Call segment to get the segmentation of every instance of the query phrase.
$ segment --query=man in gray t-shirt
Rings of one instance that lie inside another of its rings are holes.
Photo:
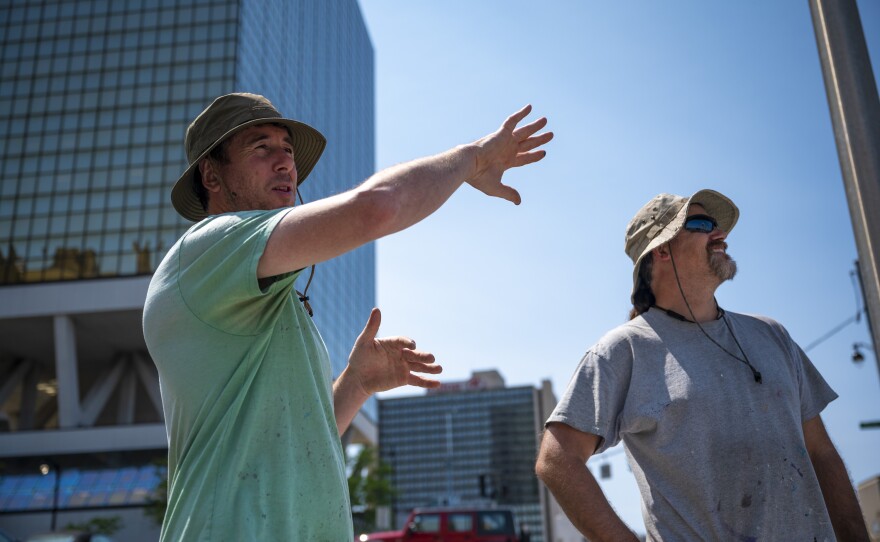
[[[623,442],[642,496],[644,518],[650,540],[684,541],[691,540],[869,540],[859,507],[843,462],[827,435],[819,414],[837,396],[782,326],[770,318],[724,312],[713,298],[718,285],[736,275],[736,264],[726,253],[726,239],[740,213],[730,199],[713,190],[701,190],[689,198],[662,193],[647,203],[628,224],[625,250],[634,263],[631,321],[610,331],[585,354],[560,402],[548,420],[536,468],[575,526],[591,541],[637,539],[611,508],[585,464],[590,456]]]

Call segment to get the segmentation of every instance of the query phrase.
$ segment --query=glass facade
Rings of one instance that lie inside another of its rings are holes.
[[[533,469],[538,447],[537,390],[531,387],[512,387],[382,400],[379,404],[379,440],[380,458],[392,468],[391,481],[397,493],[393,504],[396,526],[400,527],[412,508],[438,506],[476,506],[497,505],[514,510],[519,522],[527,525],[535,542],[541,542],[542,525],[539,486]]]
[[[2,60],[0,67],[0,230],[0,284],[149,274],[187,225],[168,205],[168,189],[186,164],[180,140],[190,118],[203,108],[208,97],[228,91],[235,78],[237,3],[216,4],[157,1],[125,2],[68,0],[39,2],[12,0],[0,8]]]
[[[188,123],[217,96],[231,91],[248,91],[266,95],[283,114],[312,124],[328,137],[328,149],[301,192],[307,201],[345,190],[369,176],[374,168],[373,49],[356,1],[284,0],[8,0],[0,4],[0,285],[141,275],[149,275],[190,223],[176,214],[170,204],[170,187],[187,166],[182,142]],[[345,364],[351,346],[375,302],[375,258],[372,244],[319,267],[309,293],[337,375]],[[375,418],[374,400],[364,408]]]
[[[153,465],[136,467],[87,469],[74,468],[63,470],[57,488],[57,505],[58,509],[115,507],[149,504],[155,497],[160,483],[165,477],[165,468]],[[8,513],[26,511],[51,510],[56,503],[56,486],[58,471],[49,470],[45,473],[0,475],[0,512]]]
[[[356,1],[297,1],[274,0],[267,2],[245,2],[241,3],[239,55],[235,90],[250,90],[264,95],[285,114],[314,126],[327,138],[328,143],[322,158],[299,191],[306,203],[353,188],[374,171],[374,90],[372,45]],[[371,244],[318,266],[308,294],[316,323],[327,345],[335,375],[345,367],[352,344],[365,324],[375,301],[375,249]],[[375,421],[376,402],[372,398],[364,408]],[[296,285],[301,292],[305,286],[309,272],[304,271]]]

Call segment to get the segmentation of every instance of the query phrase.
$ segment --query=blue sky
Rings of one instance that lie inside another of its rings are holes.
[[[493,131],[507,115],[529,102],[557,134],[543,163],[508,173],[505,181],[519,189],[524,202],[518,207],[464,187],[437,213],[412,228],[378,242],[378,303],[383,312],[382,334],[408,334],[445,365],[444,380],[465,379],[473,369],[499,368],[509,385],[536,384],[550,378],[557,396],[563,391],[583,352],[609,329],[626,320],[632,265],[622,250],[625,225],[639,207],[658,192],[688,194],[709,187],[729,195],[741,209],[741,220],[729,238],[729,253],[739,262],[739,276],[718,290],[719,304],[731,311],[766,314],[782,322],[804,347],[856,313],[857,303],[850,274],[856,254],[807,0],[775,2],[634,1],[630,2],[416,1],[360,0],[376,56],[377,169],[441,151]],[[850,361],[853,342],[871,342],[864,317],[809,352],[811,359],[840,396],[822,415],[856,483],[880,474],[880,430],[859,430],[860,421],[880,419],[880,380],[872,352],[861,365]],[[590,461],[591,468],[610,461],[614,477],[601,483],[616,509],[632,527],[643,532],[637,489],[620,452]],[[858,2],[876,73],[880,54],[880,2]]]

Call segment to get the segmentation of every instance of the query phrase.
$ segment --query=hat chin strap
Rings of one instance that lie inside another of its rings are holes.
[[[725,323],[739,350],[743,357],[741,358],[728,350],[708,334],[696,318],[687,299],[682,287],[675,263],[671,244],[668,245],[670,257],[677,285],[693,322],[697,325],[701,332],[713,343],[726,353],[735,359],[748,366],[752,373],[756,383],[762,384],[762,375],[750,362],[744,350],[735,335],[733,330],[726,317],[726,313],[718,306],[717,299],[713,298],[715,302],[716,308],[719,311],[720,317]],[[673,313],[683,319],[686,320],[676,313]],[[669,313],[671,311],[664,309]]]
[[[309,276],[307,283],[303,292],[295,291],[297,293],[299,301],[302,302],[305,309],[310,317],[313,317],[314,312],[309,302],[309,297],[307,293],[315,273],[316,265],[312,263]],[[301,206],[304,204],[298,185],[295,189]]]

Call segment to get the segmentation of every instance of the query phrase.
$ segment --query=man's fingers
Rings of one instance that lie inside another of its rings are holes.
[[[517,205],[521,204],[521,197],[517,190],[509,186],[499,182],[486,186],[479,184],[473,186],[488,196],[501,198],[511,202]],[[514,163],[511,167],[517,167]]]
[[[403,351],[403,356],[406,361],[412,363],[425,364],[425,365],[434,363],[435,359],[434,355],[429,352],[420,351],[409,348],[405,348]]]
[[[416,342],[408,337],[397,336],[395,337],[386,337],[378,339],[378,341],[391,350],[399,350],[406,349],[413,350],[416,346]]]
[[[409,371],[412,372],[434,374],[440,374],[443,370],[442,366],[436,363],[408,362]]]
[[[512,167],[519,167],[536,162],[542,159],[546,156],[546,151],[542,150],[538,151],[524,153],[520,153],[515,159]]]
[[[500,184],[495,187],[496,188],[491,195],[504,199],[518,205],[521,203],[521,196],[517,190],[507,185]]]
[[[437,364],[430,364],[426,365],[418,364],[409,364],[409,373],[412,374],[418,373],[431,374],[435,375],[442,373],[443,367]]]
[[[543,117],[517,129],[513,133],[514,137],[518,139],[524,139],[529,137],[546,126],[548,121],[546,117]]]
[[[435,388],[440,386],[440,382],[438,380],[427,378],[417,375],[410,373],[407,379],[407,384],[424,388]]]
[[[358,343],[365,341],[372,341],[376,336],[379,330],[381,322],[381,311],[377,308],[373,308],[364,329],[363,329],[356,341]]]
[[[519,152],[524,152],[529,151],[543,145],[552,140],[554,134],[551,132],[547,132],[537,136],[529,138],[519,144]]]
[[[524,107],[520,110],[507,118],[502,126],[505,130],[513,131],[518,123],[523,119],[531,112],[532,106],[529,104]]]

